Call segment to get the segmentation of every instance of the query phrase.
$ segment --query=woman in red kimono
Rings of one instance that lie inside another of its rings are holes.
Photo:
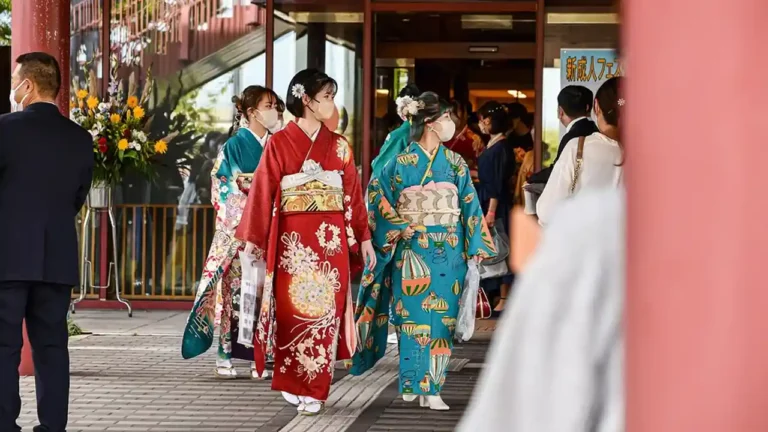
[[[468,127],[468,117],[472,108],[470,103],[457,100],[452,100],[452,119],[457,126],[455,136],[449,141],[445,143],[446,147],[462,156],[468,165],[473,183],[478,183],[478,160],[480,153],[484,150],[485,146],[481,138]]]
[[[246,242],[246,250],[257,258],[266,260],[267,272],[255,338],[257,370],[262,371],[266,360],[274,360],[273,390],[277,390],[304,415],[316,415],[322,411],[330,390],[335,361],[350,359],[357,345],[350,286],[350,258],[361,252],[370,269],[375,263],[361,185],[350,147],[345,138],[328,130],[322,123],[333,115],[337,83],[325,74],[314,69],[299,72],[291,82],[286,101],[287,109],[298,119],[273,136],[255,175],[244,213],[235,237]]]

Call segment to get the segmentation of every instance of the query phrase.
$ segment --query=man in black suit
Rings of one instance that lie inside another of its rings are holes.
[[[0,117],[0,432],[21,431],[16,423],[21,407],[18,371],[22,346],[22,323],[25,319],[35,367],[39,425],[33,429],[37,432],[65,432],[67,423],[70,378],[69,371],[67,316],[73,286],[79,284],[78,264],[78,246],[75,218],[83,205],[90,188],[94,164],[92,138],[89,133],[60,113],[54,101],[61,87],[61,72],[56,59],[46,53],[30,53],[19,56],[12,78],[11,106],[14,112]]]
[[[529,184],[546,184],[551,174],[552,168],[559,158],[568,142],[575,138],[587,136],[599,131],[593,121],[589,118],[593,103],[594,95],[587,87],[572,85],[562,89],[558,96],[558,114],[561,124],[566,127],[566,132],[560,142],[557,154],[554,161],[550,166],[532,175],[529,179]]]

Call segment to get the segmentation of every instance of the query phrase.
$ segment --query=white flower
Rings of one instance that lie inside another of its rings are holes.
[[[97,113],[95,116],[96,119],[100,121],[103,120],[104,117],[103,116],[101,113]]]
[[[147,139],[147,138],[146,134],[142,131],[137,131],[133,133],[133,137],[139,142],[141,143],[145,143]]]
[[[341,231],[339,227],[323,222],[322,222],[315,233],[320,247],[324,248],[326,255],[332,256],[341,250],[341,244],[340,235]],[[330,233],[330,241],[328,238],[328,233]]]
[[[406,97],[397,98],[396,102],[397,106],[397,112],[400,117],[404,119],[416,115],[419,111],[425,107],[424,102],[416,100],[408,96],[404,96]]]
[[[101,102],[98,106],[98,110],[102,112],[103,113],[104,113],[110,110],[111,104],[106,102]]]
[[[99,135],[99,131],[95,126],[91,131],[90,129],[90,133],[94,139]]]
[[[347,225],[345,230],[347,235],[348,240],[348,244],[350,247],[355,245],[356,243],[354,232],[351,226]]]
[[[305,88],[302,84],[298,83],[292,87],[291,91],[293,96],[297,98],[302,98],[302,97],[305,93]]]
[[[617,102],[619,107],[623,107],[625,104],[625,99],[621,98],[617,100],[619,101]]]
[[[141,151],[142,147],[141,144],[134,142],[134,147],[136,151]]]

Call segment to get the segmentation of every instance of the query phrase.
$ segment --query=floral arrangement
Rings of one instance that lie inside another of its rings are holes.
[[[399,97],[396,99],[397,113],[402,119],[406,120],[415,115],[422,109],[425,107],[423,101],[416,100],[409,96],[405,96],[403,97]]]
[[[136,96],[136,87],[133,73],[129,81],[129,89],[126,98],[119,82],[116,67],[111,74],[108,99],[103,101],[96,96],[95,75],[92,70],[89,75],[89,89],[77,89],[70,104],[70,118],[88,131],[93,138],[93,150],[95,161],[93,180],[95,185],[114,186],[120,183],[127,172],[137,172],[148,178],[153,176],[154,155],[163,154],[168,150],[167,138],[154,141],[148,136],[149,122],[146,116],[146,103],[149,98],[153,85],[150,73],[142,97]]]

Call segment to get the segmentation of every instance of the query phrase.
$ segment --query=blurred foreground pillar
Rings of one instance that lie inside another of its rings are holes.
[[[62,113],[68,116],[69,108],[69,64],[70,42],[70,2],[66,0],[12,0],[12,68],[16,67],[15,59],[22,54],[34,51],[43,51],[56,57],[60,65],[62,77],[62,86],[57,103]],[[30,345],[24,328],[24,345],[20,370],[21,376],[29,376],[34,374]]]
[[[623,14],[624,35],[622,51],[629,73],[626,91],[625,141],[627,150],[626,184],[628,189],[627,406],[628,432],[768,432],[768,288],[768,145],[762,137],[768,100],[767,61],[763,54],[768,36],[768,4],[765,0],[713,1],[625,0]]]

